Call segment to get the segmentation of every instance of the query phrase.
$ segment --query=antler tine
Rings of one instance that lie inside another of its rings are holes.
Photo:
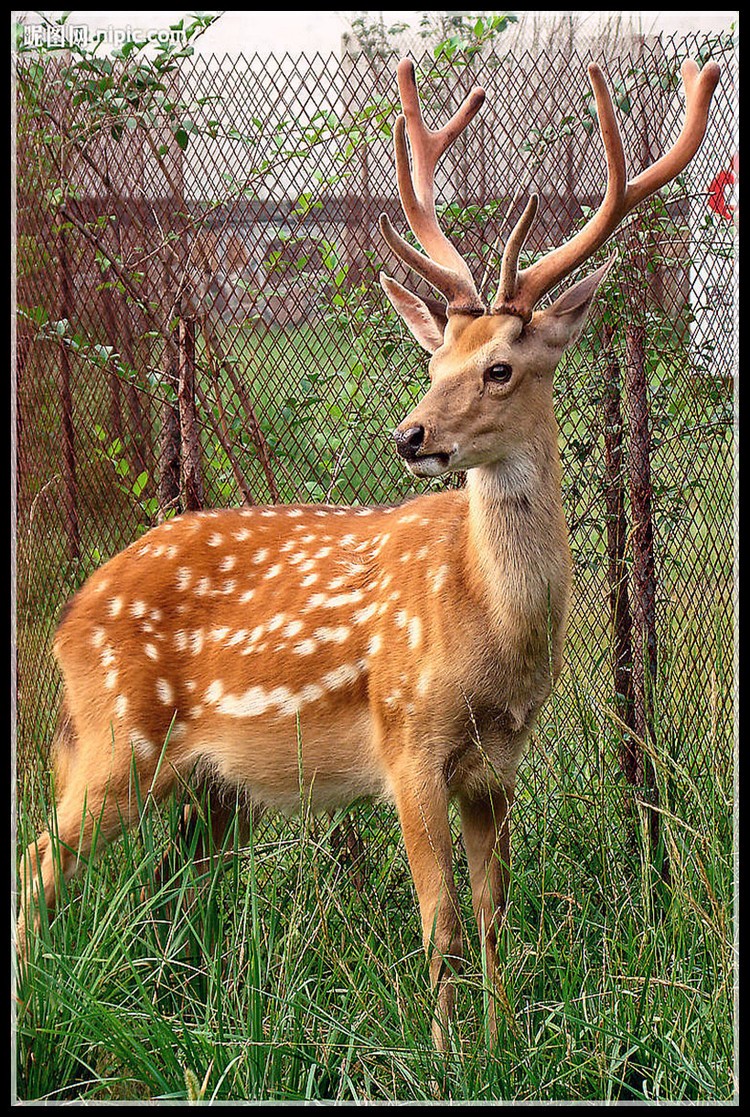
[[[720,79],[720,66],[714,62],[709,62],[700,70],[693,60],[687,59],[682,65],[681,69],[686,105],[683,127],[677,140],[668,152],[629,183],[627,191],[626,212],[630,211],[641,201],[655,192],[682,172],[695,155],[703,140],[706,129],[711,99]]]
[[[598,120],[607,159],[607,187],[600,207],[587,224],[565,244],[553,250],[534,264],[518,273],[513,293],[503,283],[492,308],[496,312],[516,313],[528,320],[540,298],[590,256],[606,241],[626,215],[638,204],[681,173],[696,153],[705,135],[710,101],[719,79],[720,69],[716,63],[707,63],[701,71],[693,61],[687,61],[681,66],[686,102],[685,119],[680,136],[667,153],[628,183],[622,142],[609,91],[601,70],[597,64],[589,65],[589,75],[596,102]]]
[[[444,266],[425,256],[396,232],[386,214],[381,214],[379,222],[381,232],[392,251],[402,259],[408,266],[426,279],[434,288],[442,293],[447,300],[450,310],[454,312],[483,313],[485,309],[471,277],[468,282],[463,274]]]
[[[532,194],[521,216],[514,227],[506,243],[502,257],[499,287],[493,306],[508,304],[513,298],[516,289],[518,260],[537,212],[539,199],[538,194]]]
[[[449,309],[454,312],[482,313],[485,309],[468,266],[438,224],[435,207],[434,175],[438,161],[450,145],[472,120],[485,99],[484,91],[478,88],[472,91],[448,123],[437,131],[428,130],[422,117],[413,63],[405,58],[399,63],[397,73],[403,113],[394,124],[394,144],[399,192],[404,212],[412,232],[427,253],[427,257],[416,250],[394,231],[386,215],[381,216],[380,224],[382,232],[393,251],[441,292],[449,302]],[[413,160],[413,178],[407,143],[407,132]]]
[[[600,208],[587,225],[565,244],[553,250],[535,264],[516,275],[515,289],[512,294],[501,288],[492,310],[506,309],[528,320],[538,300],[553,286],[596,250],[617,226],[623,215],[623,207],[627,186],[627,175],[623,145],[610,94],[602,72],[598,65],[590,64],[588,71],[597,106],[597,116],[607,161],[607,186]]]

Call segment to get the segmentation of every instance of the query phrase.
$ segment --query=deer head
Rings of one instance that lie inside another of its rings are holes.
[[[607,84],[597,64],[588,66],[607,163],[607,185],[600,208],[578,233],[526,268],[519,268],[519,259],[537,210],[538,197],[533,194],[504,246],[497,293],[489,306],[484,303],[467,264],[438,225],[435,207],[434,171],[442,155],[478,112],[485,98],[484,90],[475,88],[445,127],[433,132],[423,123],[412,61],[403,59],[398,66],[398,81],[403,112],[393,128],[399,194],[409,226],[426,255],[398,235],[385,214],[379,219],[382,233],[394,253],[442,294],[445,304],[418,296],[385,274],[380,274],[384,291],[419,343],[432,354],[429,368],[431,388],[395,432],[396,445],[409,470],[417,476],[432,476],[512,459],[516,450],[526,447],[537,429],[550,426],[552,376],[565,349],[578,338],[595,294],[616,258],[616,254],[541,310],[539,300],[601,247],[633,208],[677,176],[693,158],[704,137],[711,98],[719,78],[719,66],[708,62],[701,71],[691,60],[681,66],[687,108],[681,134],[668,152],[636,177],[628,181],[622,141]]]

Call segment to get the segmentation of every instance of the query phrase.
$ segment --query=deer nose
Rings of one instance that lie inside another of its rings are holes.
[[[405,459],[410,461],[416,458],[424,440],[425,432],[424,426],[413,426],[403,430],[399,428],[394,433],[394,437],[398,454]]]

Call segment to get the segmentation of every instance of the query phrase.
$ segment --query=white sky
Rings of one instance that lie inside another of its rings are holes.
[[[256,10],[225,12],[216,25],[201,38],[198,48],[203,53],[316,53],[339,53],[342,34],[348,29],[354,11],[298,11]],[[611,14],[632,17],[640,23],[644,32],[725,32],[738,17],[738,11],[625,11]],[[137,28],[143,30],[166,28],[184,15],[183,10],[171,11],[73,11],[68,22],[72,24],[87,24],[91,29],[114,28]],[[382,15],[387,25],[402,20],[416,24],[419,12],[384,11],[371,14]],[[611,13],[595,11],[576,12],[595,25]],[[27,12],[25,22],[34,23],[36,13]],[[62,13],[50,11],[45,14],[56,17]],[[549,13],[559,17],[560,10]]]

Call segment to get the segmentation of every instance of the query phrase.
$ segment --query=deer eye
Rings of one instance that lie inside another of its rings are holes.
[[[510,381],[512,374],[512,366],[506,363],[500,363],[489,367],[485,372],[484,377],[485,382],[500,384],[506,384]]]

